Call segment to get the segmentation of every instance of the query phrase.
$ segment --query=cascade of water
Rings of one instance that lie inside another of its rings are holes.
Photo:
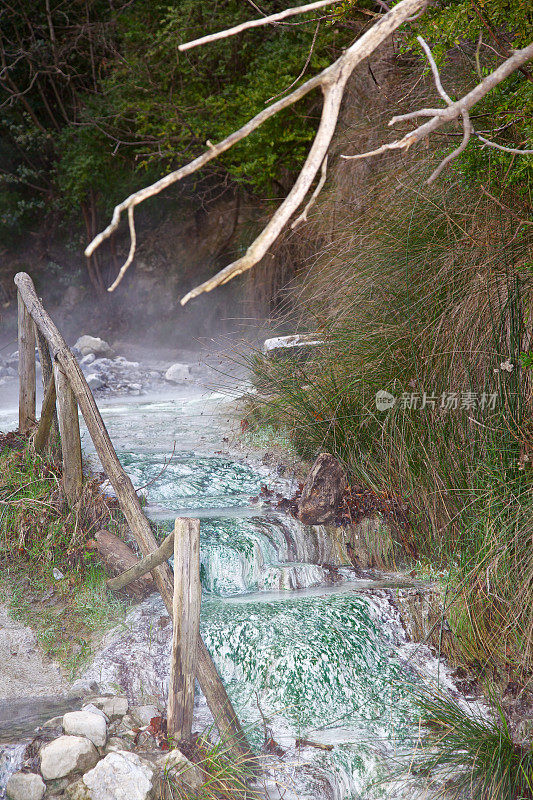
[[[23,763],[27,747],[27,743],[20,743],[18,744],[8,744],[0,745],[0,800],[4,800],[5,796],[5,790],[9,777],[18,770],[19,770]]]
[[[226,455],[182,450],[149,489],[149,502],[158,505],[158,522],[168,518],[167,529],[178,514],[201,516],[201,569],[203,590],[202,633],[254,745],[261,746],[267,730],[286,754],[274,770],[275,780],[287,781],[300,798],[332,798],[342,800],[385,796],[390,788],[373,785],[387,773],[390,758],[409,746],[414,731],[410,695],[413,684],[421,682],[421,665],[432,660],[428,648],[418,648],[415,668],[403,628],[388,591],[368,590],[369,581],[358,581],[352,569],[346,565],[324,527],[307,528],[296,520],[251,502],[265,481],[265,472]],[[83,681],[96,681],[103,689],[121,686],[132,699],[153,695],[164,698],[167,693],[171,627],[161,600],[155,595],[134,608],[123,627],[109,633]],[[148,483],[160,473],[165,461],[157,452],[123,452],[120,458],[137,486]],[[201,693],[195,700],[195,724],[198,730],[212,721]],[[402,798],[402,790],[395,786],[393,797]],[[314,746],[302,745],[300,740],[311,741]]]
[[[202,633],[252,741],[259,748],[268,734],[285,753],[272,764],[268,797],[307,800],[369,800],[380,797],[408,798],[401,786],[378,783],[388,774],[391,760],[410,747],[414,731],[411,688],[439,665],[427,648],[410,646],[392,601],[391,590],[380,589],[381,583],[358,579],[323,527],[311,528],[254,501],[267,477],[265,469],[214,451],[220,432],[205,423],[214,411],[202,398],[202,416],[197,415],[200,399],[189,399],[103,408],[113,442],[124,445],[120,457],[136,486],[146,485],[150,511],[167,530],[177,515],[201,516]],[[102,691],[122,688],[133,702],[156,695],[164,701],[167,693],[171,630],[170,620],[159,596],[155,594],[132,609],[124,624],[108,633],[94,659],[74,689],[96,682]],[[200,730],[214,723],[200,691],[195,697],[195,729]],[[170,434],[180,448],[161,475]],[[15,749],[4,773],[13,772],[23,751]],[[439,678],[450,679],[442,666]]]

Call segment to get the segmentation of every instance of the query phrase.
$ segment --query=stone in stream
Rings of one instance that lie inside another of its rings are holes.
[[[118,696],[111,696],[107,697],[101,697],[93,698],[91,703],[99,709],[112,721],[124,716],[128,711],[128,701],[126,697]]]
[[[10,800],[42,800],[46,791],[46,786],[40,775],[33,773],[25,773],[19,772],[14,774],[9,778],[6,789],[7,798]]]
[[[88,385],[91,390],[96,390],[101,388],[104,386],[104,382],[99,376],[94,373],[88,374],[86,379]]]
[[[88,335],[80,336],[73,347],[78,349],[83,356],[90,354],[94,354],[95,356],[112,357],[114,354],[112,349],[109,344],[100,338]]]
[[[98,761],[98,753],[93,743],[84,737],[64,735],[44,746],[40,752],[41,772],[45,780],[51,780],[64,777],[75,772],[84,772],[94,766]]]
[[[336,516],[338,508],[348,484],[345,472],[338,460],[332,455],[328,453],[323,453],[318,456],[313,465],[304,486],[298,502],[298,517],[304,524],[319,525],[333,522]]]
[[[147,800],[151,792],[154,773],[152,766],[135,754],[127,751],[111,752],[78,781],[67,788],[65,795],[70,800]]]
[[[175,384],[182,384],[187,382],[190,378],[190,368],[188,364],[176,363],[169,367],[165,373],[164,377],[166,381]]]
[[[105,745],[107,737],[107,725],[104,716],[98,713],[93,713],[87,710],[81,710],[83,711],[69,712],[63,716],[63,728],[66,734],[87,737],[96,747],[101,747]]]

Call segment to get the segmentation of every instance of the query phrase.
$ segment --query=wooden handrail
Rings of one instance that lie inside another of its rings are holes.
[[[131,481],[118,459],[104,422],[79,364],[37,296],[32,280],[27,273],[20,272],[13,278],[19,293],[19,303],[25,308],[48,343],[53,362],[67,379],[82,414],[104,470],[116,493],[117,500],[142,553],[147,556],[157,549],[157,544],[148,520],[144,514],[138,497]],[[244,732],[210,654],[200,634],[197,636],[197,677],[209,707],[222,738],[229,747],[247,755],[251,754]],[[174,597],[173,576],[167,563],[153,569],[152,574],[170,617],[173,619],[173,601]]]

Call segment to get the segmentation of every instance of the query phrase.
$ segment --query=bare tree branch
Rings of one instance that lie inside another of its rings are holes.
[[[181,300],[182,304],[205,291],[209,291],[254,266],[266,253],[292,215],[302,203],[325,157],[335,129],[346,84],[355,67],[371,54],[381,44],[412,14],[425,8],[427,0],[402,0],[393,9],[382,17],[332,64],[316,76],[307,81],[290,94],[263,110],[242,127],[217,144],[208,143],[209,149],[193,161],[159,180],[155,183],[136,192],[115,207],[110,224],[86,248],[85,255],[89,256],[118,228],[122,212],[126,211],[194,172],[250,134],[268,119],[283,109],[292,105],[319,86],[325,94],[320,124],[304,165],[292,189],[260,235],[250,246],[244,256],[192,291]],[[123,276],[133,257],[131,246],[127,262],[118,275]],[[116,287],[120,281],[116,280],[112,288]]]
[[[291,16],[308,12],[322,8],[328,5],[332,5],[341,1],[339,0],[316,0],[318,1],[303,6],[293,7],[272,15],[248,21],[228,29],[212,34],[206,35],[198,39],[178,45],[178,51],[185,51],[195,47],[236,35],[246,30],[268,24],[275,23]]]
[[[522,155],[533,154],[533,149],[524,149],[514,148],[506,146],[501,145],[497,143],[487,139],[483,136],[475,131],[471,132],[482,142],[486,145],[500,150],[509,153]]]
[[[522,150],[506,147],[490,141],[475,132],[471,124],[468,112],[475,105],[495,87],[511,74],[533,58],[533,42],[521,50],[517,50],[493,72],[484,79],[470,92],[459,100],[452,102],[442,87],[438,70],[430,50],[422,38],[417,37],[429,59],[436,85],[440,95],[448,104],[446,108],[426,108],[394,117],[390,120],[389,125],[423,116],[431,118],[428,121],[400,139],[383,145],[375,150],[350,156],[342,155],[343,159],[352,160],[370,157],[392,150],[407,150],[414,144],[425,138],[443,125],[462,117],[464,134],[461,145],[446,157],[428,179],[428,183],[434,181],[446,166],[465,150],[473,133],[485,144],[507,152],[522,154],[531,154],[533,150]]]
[[[321,170],[321,176],[317,185],[310,199],[306,205],[303,211],[296,220],[293,221],[291,225],[291,229],[295,229],[300,223],[307,221],[307,217],[308,213],[316,201],[325,183],[327,176],[327,168],[328,156],[326,155],[322,163]]]

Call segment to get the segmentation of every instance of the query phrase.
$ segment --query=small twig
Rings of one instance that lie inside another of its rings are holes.
[[[308,213],[316,201],[325,183],[327,175],[327,170],[328,156],[326,155],[322,163],[321,170],[321,176],[317,185],[310,199],[306,205],[303,211],[291,225],[291,229],[295,229],[300,223],[307,221],[307,217]]]
[[[294,79],[290,85],[280,92],[273,96],[269,98],[266,102],[271,102],[284,94],[294,87],[303,76],[305,73],[310,62],[314,49],[320,26],[321,20],[318,20],[313,38],[309,52],[304,65],[301,71],[298,76]]]
[[[448,106],[452,105],[452,101],[449,95],[445,91],[442,85],[440,74],[432,53],[429,47],[422,36],[417,36],[417,40],[426,54],[433,74],[435,84],[438,92]]]
[[[469,115],[467,110],[462,110],[461,113],[463,120],[463,126],[464,134],[461,144],[453,151],[445,157],[431,175],[427,181],[427,184],[431,184],[441,173],[450,162],[458,157],[466,148],[470,139],[472,131],[472,127]]]
[[[112,292],[118,286],[127,270],[131,264],[135,255],[136,245],[136,234],[134,218],[134,207],[133,205],[128,208],[128,219],[130,235],[130,250],[127,259],[121,267],[115,280],[108,288],[108,292]]]
[[[139,487],[135,488],[135,491],[138,492],[146,488],[151,485],[161,477],[167,469],[171,462],[175,452],[176,446],[176,440],[174,440],[173,449],[168,461],[165,464],[161,471],[152,479],[145,484]]]
[[[446,108],[426,108],[393,117],[388,126],[419,117],[429,117],[429,120],[400,139],[383,145],[375,150],[351,156],[344,155],[340,157],[349,160],[365,158],[384,153],[390,150],[407,150],[414,144],[425,138],[439,128],[461,116],[463,120],[463,139],[461,145],[444,159],[426,182],[430,183],[435,180],[447,164],[463,152],[474,132],[468,112],[475,105],[493,89],[511,74],[533,58],[533,42],[523,49],[514,51],[513,55],[479,83],[473,90],[459,100],[449,103]],[[444,100],[449,96],[443,90],[435,62],[432,56],[430,60],[437,89]],[[486,144],[504,150],[521,154],[528,154],[533,151],[519,150],[498,145],[477,135]]]
[[[533,149],[524,149],[514,148],[502,145],[487,139],[478,133],[473,130],[472,133],[482,142],[486,145],[500,150],[506,152],[514,154],[525,155],[533,154]]]

